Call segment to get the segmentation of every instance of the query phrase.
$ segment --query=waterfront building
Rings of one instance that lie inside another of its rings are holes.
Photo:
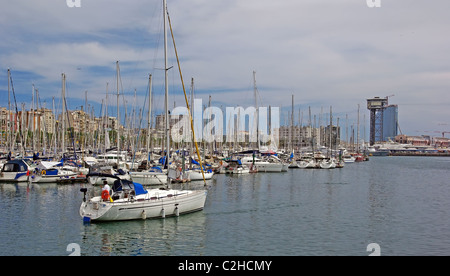
[[[375,98],[367,100],[367,107],[370,112],[370,144],[373,145],[377,142],[385,142],[394,139],[398,134],[398,105],[389,105],[388,97],[384,98],[376,97]]]
[[[398,105],[389,105],[384,109],[383,116],[383,128],[382,141],[387,141],[395,139],[395,138],[398,134]]]
[[[429,135],[415,136],[401,135],[397,135],[395,138],[395,142],[402,144],[408,144],[414,146],[423,147],[442,148],[446,148],[450,147],[450,139],[445,137],[433,137]]]
[[[312,144],[315,147],[323,146],[328,147],[332,146],[339,145],[341,141],[340,132],[340,127],[335,126],[318,127],[316,128],[308,126],[302,126],[304,127],[296,126],[291,127],[289,126],[281,126],[279,131],[280,139],[280,148],[291,149],[297,150],[303,148],[311,147]]]

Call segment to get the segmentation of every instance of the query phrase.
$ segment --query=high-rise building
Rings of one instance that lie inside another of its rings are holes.
[[[388,105],[388,97],[384,98],[375,97],[375,98],[367,100],[367,106],[371,113],[370,122],[370,144],[373,145],[377,142],[392,140],[398,135],[398,105]]]
[[[383,116],[383,141],[395,140],[395,138],[398,134],[398,105],[389,105],[384,109]]]

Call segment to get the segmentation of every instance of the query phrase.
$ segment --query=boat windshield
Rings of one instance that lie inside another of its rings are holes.
[[[130,182],[132,181],[124,180],[116,180],[113,185],[113,188],[112,188],[114,192],[121,192],[119,191],[129,192],[134,191],[136,195],[148,194],[147,193],[149,192],[145,190],[141,184]]]
[[[33,162],[29,159],[23,159],[23,160],[28,166],[32,166],[33,164]]]

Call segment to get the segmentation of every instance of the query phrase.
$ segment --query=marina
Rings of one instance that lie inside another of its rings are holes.
[[[80,3],[55,6],[10,3],[12,15],[6,15],[2,28],[6,43],[0,44],[0,59],[5,66],[0,83],[0,255],[62,256],[70,254],[88,256],[254,256],[393,255],[446,255],[450,250],[450,221],[447,216],[450,205],[450,140],[447,120],[448,104],[444,102],[446,79],[445,43],[430,36],[446,32],[434,23],[439,17],[424,28],[414,26],[423,9],[442,11],[426,6],[396,17],[402,29],[375,28],[369,32],[360,26],[391,23],[390,12],[380,6],[346,4],[342,11],[326,14],[323,3],[306,4],[293,0],[279,5],[256,3],[187,3],[180,1],[152,0],[144,2],[132,1],[120,8],[112,8],[101,1],[88,6]],[[180,270],[196,270],[195,265],[186,261]],[[273,262],[259,262],[255,266],[269,268]],[[203,268],[209,272],[214,266],[205,264]],[[315,16],[298,16],[299,11]]]
[[[447,255],[450,248],[450,226],[446,216],[450,203],[450,189],[448,185],[450,159],[422,157],[375,157],[369,162],[348,164],[344,170],[300,170],[294,169],[281,173],[262,173],[241,175],[219,174],[208,182],[209,189],[204,211],[173,218],[85,224],[78,214],[83,195],[79,190],[84,187],[91,188],[90,184],[72,184],[68,185],[23,183],[0,184],[0,219],[2,223],[0,255],[49,255],[68,256],[67,245],[74,243],[79,244],[82,256],[277,256],[370,255],[366,250],[368,244],[379,243],[383,255]],[[181,188],[204,189],[201,181],[176,185]]]

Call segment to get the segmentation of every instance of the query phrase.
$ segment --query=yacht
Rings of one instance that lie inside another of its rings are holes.
[[[83,187],[80,191],[84,193],[84,197],[79,212],[85,222],[98,221],[117,221],[140,220],[171,217],[203,210],[205,203],[207,194],[207,190],[189,190],[155,189],[144,189],[142,185],[126,180],[122,180],[117,177],[112,188],[112,194],[104,190],[101,196],[97,196],[90,199],[86,198],[87,189]]]
[[[10,160],[5,163],[0,173],[0,182],[24,182],[37,181],[42,177],[40,175],[35,173],[36,167],[30,159],[17,159],[15,160]]]

